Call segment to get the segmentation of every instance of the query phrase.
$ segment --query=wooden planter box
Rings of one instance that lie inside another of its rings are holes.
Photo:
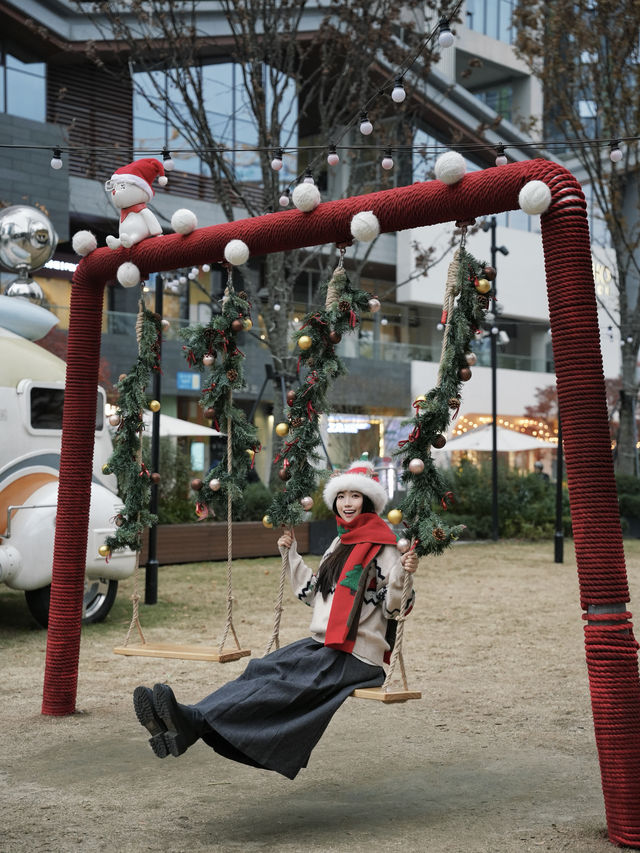
[[[227,524],[223,522],[206,523],[159,525],[157,529],[157,542],[156,555],[159,565],[164,565],[217,560],[225,560],[227,556]],[[237,522],[233,524],[232,539],[233,558],[246,558],[279,555],[277,541],[279,534],[277,530],[265,528],[261,522]],[[304,523],[296,527],[296,537],[300,554],[309,552],[309,523]],[[148,530],[145,534],[140,561],[141,565],[146,564],[148,557]]]

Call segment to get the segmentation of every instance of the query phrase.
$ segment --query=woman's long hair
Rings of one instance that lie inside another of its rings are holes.
[[[326,600],[336,585],[341,572],[354,546],[353,544],[347,545],[340,542],[334,550],[322,562],[318,571],[316,589],[323,597]],[[370,498],[363,494],[363,501],[361,513],[375,513],[375,509]],[[332,508],[335,515],[337,515],[336,501],[334,500]]]

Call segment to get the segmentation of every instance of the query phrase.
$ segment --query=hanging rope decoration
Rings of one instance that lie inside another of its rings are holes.
[[[461,385],[471,378],[471,367],[475,362],[475,356],[469,348],[476,331],[480,326],[487,308],[490,294],[487,275],[491,276],[491,268],[479,263],[461,246],[457,251],[449,269],[442,319],[444,337],[437,386],[413,402],[415,416],[408,422],[412,427],[407,439],[399,443],[399,449],[395,453],[402,461],[404,481],[408,488],[400,507],[407,540],[414,542],[417,555],[439,554],[457,538],[463,529],[462,525],[449,526],[435,507],[446,510],[453,499],[431,457],[431,446],[443,447],[446,441],[445,435],[450,422],[457,414],[461,401]]]
[[[240,497],[255,455],[260,449],[256,428],[248,423],[243,412],[232,405],[232,391],[244,388],[244,353],[239,349],[237,340],[240,333],[251,328],[250,306],[246,293],[234,291],[229,265],[229,276],[220,314],[214,315],[206,326],[194,325],[182,330],[180,335],[184,342],[183,351],[188,364],[204,374],[202,396],[200,402],[205,414],[216,429],[227,429],[227,448],[220,463],[211,469],[203,480],[197,479],[191,482],[197,497],[196,512],[201,519],[211,512],[215,515],[225,516],[228,496],[233,500]]]
[[[267,525],[291,527],[302,522],[304,513],[311,508],[311,494],[315,489],[317,481],[317,468],[313,465],[321,459],[316,450],[321,440],[319,424],[320,415],[329,410],[327,394],[331,382],[347,372],[344,364],[334,349],[345,333],[354,331],[360,322],[362,312],[376,310],[380,304],[367,292],[351,285],[343,265],[342,258],[324,289],[326,296],[324,308],[306,314],[295,336],[299,350],[298,371],[302,385],[287,393],[288,415],[287,422],[279,432],[284,434],[281,447],[274,460],[274,464],[280,464],[279,475],[285,483],[284,489],[276,494],[264,520]]]
[[[145,391],[151,372],[160,370],[161,317],[147,309],[140,299],[136,328],[138,344],[138,356],[132,369],[128,374],[121,376],[117,384],[118,406],[116,413],[110,417],[110,423],[116,427],[113,443],[113,452],[103,469],[104,474],[113,473],[117,477],[119,493],[125,505],[115,519],[116,533],[107,537],[103,548],[110,553],[116,550],[128,547],[138,552],[141,548],[144,530],[157,522],[157,517],[149,511],[152,474],[142,460],[141,449],[142,433],[144,429],[143,410],[154,403],[148,401]]]

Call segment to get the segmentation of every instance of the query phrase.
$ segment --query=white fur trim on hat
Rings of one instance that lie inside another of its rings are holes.
[[[346,490],[356,491],[370,498],[374,506],[375,512],[379,514],[383,511],[388,501],[387,492],[378,480],[371,462],[362,460],[355,460],[345,471],[333,473],[325,485],[323,492],[323,498],[328,508],[333,510],[333,504],[339,492]]]

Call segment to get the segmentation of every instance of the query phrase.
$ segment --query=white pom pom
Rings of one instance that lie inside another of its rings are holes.
[[[535,215],[543,213],[547,210],[551,202],[551,192],[548,186],[542,181],[534,180],[524,185],[520,191],[518,199],[520,208],[526,213],[530,215]]]
[[[72,238],[72,249],[80,256],[85,257],[97,248],[97,240],[94,234],[87,230],[82,230],[75,233]]]
[[[351,234],[357,240],[364,242],[370,242],[376,238],[380,233],[380,227],[379,222],[373,211],[363,211],[356,214],[352,219],[350,225]]]
[[[292,198],[294,204],[297,209],[303,212],[311,212],[318,206],[321,200],[320,193],[316,185],[306,182],[302,182],[296,186],[293,191]]]
[[[117,279],[123,287],[133,287],[139,284],[141,279],[140,272],[137,266],[130,262],[125,262],[118,267],[117,274]]]
[[[174,231],[181,234],[186,235],[190,234],[197,226],[197,219],[195,214],[188,209],[183,208],[175,211],[171,219],[171,225]]]
[[[437,158],[435,165],[435,175],[437,179],[448,185],[452,185],[458,183],[466,173],[466,164],[463,156],[457,152],[450,151],[442,154]]]
[[[168,183],[168,179],[164,174],[163,176],[159,176],[157,180],[159,185],[159,186],[163,187],[167,185]]]
[[[249,247],[241,240],[235,239],[227,243],[224,249],[224,256],[227,262],[235,266],[245,264],[249,257]]]

